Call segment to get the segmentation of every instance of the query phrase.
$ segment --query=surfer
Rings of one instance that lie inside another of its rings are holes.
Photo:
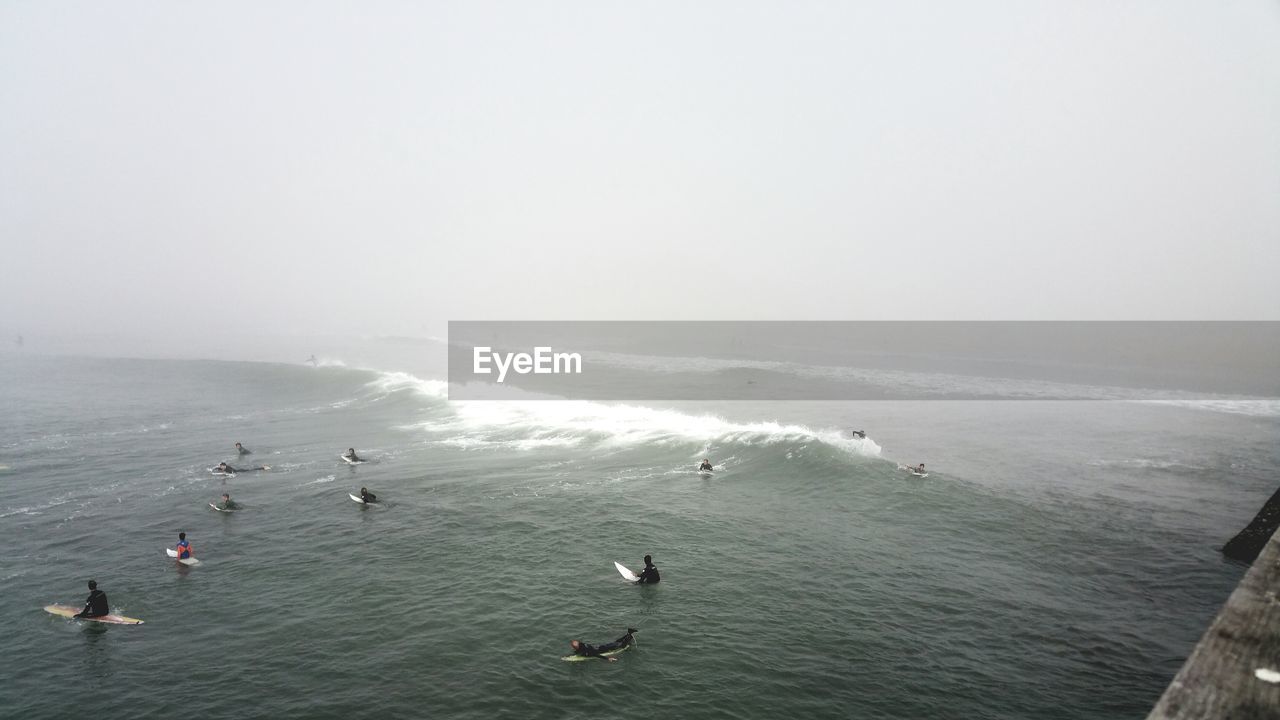
[[[660,576],[657,568],[653,565],[651,555],[645,555],[644,558],[645,567],[639,575],[637,582],[639,584],[657,584],[660,580]]]
[[[91,618],[102,617],[110,614],[109,604],[105,592],[97,589],[97,584],[95,580],[89,580],[88,585],[90,592],[83,610],[74,616],[78,618]]]
[[[239,508],[238,504],[231,500],[228,494],[224,493],[221,497],[221,501],[216,505],[217,509],[227,511],[234,510]]]
[[[179,541],[175,548],[178,560],[188,559],[191,558],[191,552],[192,552],[190,544],[186,539],[186,532],[179,532]]]
[[[268,470],[269,466],[260,466],[253,468],[246,468],[238,469],[231,466],[225,462],[220,462],[214,472],[225,474],[234,474],[243,472]]]
[[[704,458],[699,468],[699,472],[713,472],[713,467],[709,460]]]
[[[925,471],[925,465],[926,464],[922,463],[917,466],[909,468],[914,474],[923,474]]]
[[[376,495],[370,492],[363,486],[360,491],[360,496],[361,500],[367,504],[376,502]]]
[[[357,456],[356,452],[353,448],[349,448],[347,452],[343,454],[343,458],[352,463],[357,462],[363,462],[363,460]]]
[[[575,655],[586,657],[595,657],[612,662],[616,661],[617,657],[607,657],[603,654],[620,650],[633,644],[634,640],[633,634],[638,630],[629,628],[626,634],[613,642],[595,646],[576,639],[569,641]]]
[[[866,438],[866,433],[862,430],[852,430],[851,433],[853,438],[864,439]]]
[[[247,455],[252,454],[252,451],[244,447],[240,442],[236,442],[235,446],[238,452],[239,456],[243,456]]]

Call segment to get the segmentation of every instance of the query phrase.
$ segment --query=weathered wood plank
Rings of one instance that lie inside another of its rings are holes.
[[[1272,536],[1149,715],[1148,720],[1226,719],[1231,720],[1277,720],[1280,716],[1280,563],[1280,536],[1279,532]]]

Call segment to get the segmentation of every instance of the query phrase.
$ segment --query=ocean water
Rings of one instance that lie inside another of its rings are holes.
[[[28,357],[0,356],[0,620],[7,633],[0,661],[0,716],[18,718],[292,718],[541,717],[822,718],[1142,718],[1243,573],[1215,549],[1248,521],[1273,489],[1280,462],[1274,399],[1145,402],[1089,401],[752,402],[698,404],[448,402],[444,383],[392,371],[263,363]],[[96,578],[117,612],[146,620],[139,628],[70,621],[43,613],[46,603],[83,603],[88,578]],[[570,638],[605,642],[638,627],[638,646],[615,662],[562,663]],[[236,440],[272,469],[222,480],[206,471],[222,459],[237,465]],[[663,573],[660,585],[639,588],[621,581],[612,561],[636,568],[648,552]],[[187,531],[201,565],[179,568],[162,553]],[[380,506],[362,507],[346,497],[365,485],[380,496]],[[216,514],[207,505],[227,491],[244,509]],[[336,456],[351,445],[371,462],[349,467]],[[926,462],[931,476],[917,480],[897,466]],[[703,456],[718,464],[710,480],[692,471]],[[865,442],[848,437],[852,426],[869,431]]]

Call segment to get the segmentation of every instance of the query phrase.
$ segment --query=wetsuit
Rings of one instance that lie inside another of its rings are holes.
[[[252,454],[252,451],[242,446],[238,448],[238,452],[240,456],[249,455],[247,454]]]
[[[179,560],[186,559],[191,557],[191,551],[189,541],[185,540],[178,541],[176,548]]]
[[[238,509],[238,505],[235,501],[228,499],[227,501],[218,504],[219,509],[226,510],[233,510]]]
[[[366,503],[376,503],[376,495],[370,492],[361,492],[361,499]]]
[[[93,589],[87,599],[85,607],[76,617],[102,617],[110,614],[107,597],[104,591],[97,589]]]
[[[638,576],[638,583],[643,584],[654,584],[660,582],[660,576],[657,568],[651,564],[648,564]]]
[[[713,471],[713,466],[708,463],[704,463],[700,466],[699,470],[703,472],[709,472]]]
[[[627,633],[613,642],[595,646],[580,641],[579,645],[575,653],[576,655],[590,657],[604,657],[604,653],[615,651],[630,645],[635,641],[631,633]]]

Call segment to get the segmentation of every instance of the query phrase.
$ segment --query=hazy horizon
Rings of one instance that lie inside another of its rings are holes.
[[[0,289],[0,334],[218,339],[225,335],[438,335],[445,321],[496,319],[891,319],[1280,320],[1280,202],[1280,7],[1273,2],[1088,4],[1029,2],[934,3],[460,4],[223,3],[216,6],[69,2],[0,5],[0,223],[8,271]]]

